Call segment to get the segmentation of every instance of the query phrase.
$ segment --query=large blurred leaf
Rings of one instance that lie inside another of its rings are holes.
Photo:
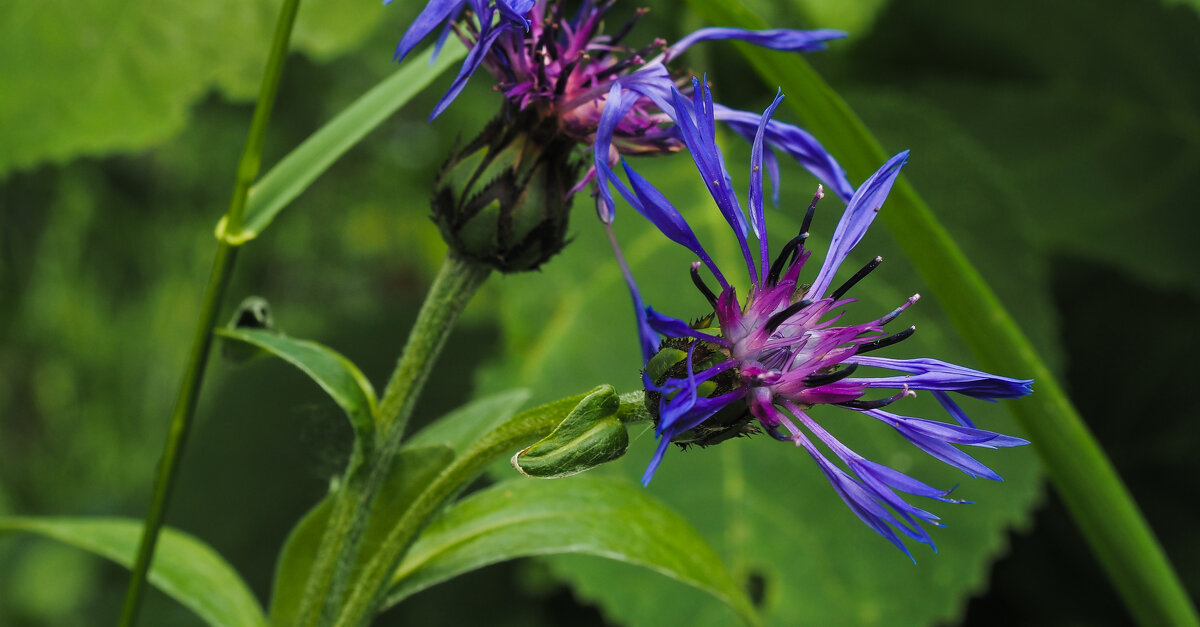
[[[1180,8],[1164,9],[1157,3],[1102,0],[1092,4],[1087,28],[1078,28],[1079,13],[1073,6],[1022,1],[999,4],[955,4],[925,1],[897,3],[882,18],[878,29],[854,51],[847,74],[861,86],[847,96],[870,123],[897,105],[953,120],[989,153],[995,172],[1008,181],[1008,193],[1021,197],[1010,217],[1026,221],[1026,239],[1042,252],[1086,257],[1124,268],[1144,282],[1162,286],[1183,286],[1200,293],[1200,273],[1179,260],[1180,252],[1190,250],[1194,211],[1193,186],[1200,174],[1200,15]],[[918,27],[925,37],[920,52],[904,44]],[[929,131],[919,137],[932,147],[946,144]],[[939,217],[950,220],[957,206],[939,207]],[[892,101],[883,108],[874,100],[879,94]],[[954,49],[955,55],[930,53]]]
[[[824,2],[820,0],[744,0],[743,4],[772,24],[794,28],[830,28],[848,31],[854,35],[858,35],[869,29],[876,17],[888,4],[886,0],[847,0],[839,2]]]
[[[0,4],[0,70],[5,95],[0,102],[0,176],[12,168],[24,168],[45,160],[61,160],[77,155],[146,147],[181,130],[191,102],[215,86],[235,98],[249,98],[256,94],[279,3],[273,0],[195,2],[171,0],[152,2],[127,2],[120,0],[85,0],[73,2],[7,2]],[[301,5],[292,45],[326,58],[361,40],[383,9],[370,5],[351,6],[336,0],[308,0]]]
[[[754,622],[754,608],[713,550],[685,519],[649,496],[646,492],[623,481],[579,478],[553,481],[516,480],[497,485],[459,502],[430,524],[409,551],[395,575],[387,603],[397,603],[412,594],[460,574],[498,562],[524,556],[563,553],[587,554],[638,565],[699,588],[736,608],[748,622]]]
[[[766,438],[738,439],[704,450],[670,451],[648,490],[680,512],[713,543],[747,586],[763,588],[763,611],[770,625],[923,624],[957,617],[968,594],[983,587],[991,560],[1005,547],[1008,528],[1023,521],[1038,492],[1038,466],[1030,449],[985,452],[979,456],[1007,479],[1003,484],[969,480],[918,452],[887,429],[835,408],[820,408],[816,417],[861,453],[946,489],[964,481],[955,494],[977,504],[960,506],[928,504],[949,526],[931,531],[940,552],[917,551],[918,567],[856,520],[805,453]],[[535,400],[608,380],[626,390],[638,385],[639,358],[629,299],[600,229],[584,219],[576,223],[576,238],[564,253],[535,277],[507,276],[500,301],[508,356],[485,371],[482,380],[486,390],[520,383],[533,387]],[[607,562],[554,559],[549,561],[584,597],[595,600],[615,619],[633,625],[681,624],[720,625],[732,619],[726,609],[662,580],[630,574]],[[889,351],[890,356],[931,356],[977,367],[938,308],[939,293],[930,293],[882,231],[867,237],[845,267],[852,268],[879,252],[887,261],[852,293],[862,301],[849,310],[847,322],[878,316],[918,290],[925,298],[904,316],[921,329],[913,339]],[[647,226],[635,213],[622,206],[615,227],[648,304],[686,319],[703,313],[706,303],[687,278],[690,255]],[[688,159],[637,162],[639,168],[668,194],[730,277],[740,275],[736,242],[709,200]],[[795,232],[815,181],[787,169],[780,211],[769,213],[768,224],[778,246]],[[1045,285],[1038,263],[1008,265],[996,288],[1016,299],[1010,304],[1045,312]],[[982,167],[944,171],[942,182],[969,179],[993,201],[968,207],[978,218],[1007,209],[1010,200]],[[965,408],[984,426],[1006,432],[1020,432],[1001,404],[967,403]],[[636,440],[623,461],[611,465],[631,479],[639,477],[650,457],[653,434]],[[812,229],[815,249],[820,251],[843,208],[829,197],[821,205]],[[743,189],[749,167],[746,147],[730,140],[726,158],[736,185]],[[944,417],[930,398],[921,398],[900,409],[910,415]],[[990,233],[1000,241],[1017,236],[1012,224],[995,224]],[[1037,325],[1039,343],[1049,347],[1050,324]]]
[[[878,13],[888,4],[887,0],[859,0],[839,2],[823,2],[819,0],[792,0],[794,4],[809,16],[810,22],[814,27],[842,29],[854,33],[860,33],[866,31],[871,25]]]
[[[421,492],[453,458],[453,452],[443,445],[405,448],[397,455],[391,473],[379,495],[376,507],[364,533],[360,561],[364,563],[373,556],[374,550]],[[270,608],[272,623],[278,625],[295,625],[309,573],[328,520],[333,501],[327,496],[304,516],[292,530],[280,554],[276,569]]]
[[[208,546],[192,536],[168,528],[162,530],[156,554],[148,575],[149,582],[193,611],[211,625],[226,627],[257,627],[266,625],[259,603],[233,568]],[[0,520],[0,532],[24,531],[55,539],[107,558],[128,568],[133,562],[142,530],[142,521],[128,519],[4,518]]]

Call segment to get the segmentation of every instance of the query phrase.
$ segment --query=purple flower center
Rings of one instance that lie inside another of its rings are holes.
[[[567,16],[562,2],[538,2],[531,8],[528,32],[511,29],[498,39],[482,63],[498,81],[496,89],[521,110],[534,106],[544,117],[556,117],[563,133],[584,144],[593,142],[609,88],[621,76],[644,65],[651,54],[665,50],[666,40],[658,39],[636,50],[621,43],[648,9],[641,9],[613,36],[599,31],[608,3],[598,6],[586,2],[574,16]],[[616,128],[614,145],[621,153],[668,152],[680,150],[683,143],[662,127],[672,121],[649,98],[641,97],[630,108]],[[469,47],[480,43],[480,30],[470,19],[455,24],[454,29]]]
[[[747,212],[743,210],[715,140],[714,123],[722,111],[713,104],[707,85],[696,83],[689,103],[677,89],[673,94],[676,125],[716,206],[737,238],[751,286],[744,302],[667,197],[625,164],[629,189],[596,159],[603,183],[611,185],[666,236],[695,253],[699,260],[691,265],[692,282],[712,305],[713,314],[691,324],[645,307],[631,275],[626,277],[638,317],[646,365],[643,377],[660,444],[642,480],[648,484],[671,443],[708,445],[754,431],[753,421],[776,439],[790,442],[807,451],[849,508],[867,525],[907,553],[899,534],[932,546],[932,540],[920,523],[937,524],[937,517],[906,502],[898,491],[952,503],[948,493],[864,458],[829,433],[808,411],[823,404],[858,413],[893,428],[919,449],[969,475],[999,479],[999,475],[959,449],[960,445],[990,448],[1019,446],[1026,440],[976,428],[948,392],[986,400],[1020,397],[1031,392],[1031,381],[998,376],[933,359],[890,359],[867,354],[896,344],[913,335],[915,326],[890,334],[884,329],[919,298],[915,295],[887,314],[863,324],[842,325],[843,308],[855,301],[844,296],[883,262],[876,257],[838,285],[833,278],[872,224],[908,157],[907,151],[894,156],[853,192],[812,283],[800,283],[800,274],[811,254],[806,247],[809,225],[823,191],[819,187],[797,235],[771,261],[767,239],[763,192],[764,151],[773,113],[783,96],[778,96],[759,119],[753,138]],[[882,409],[920,390],[931,392],[958,424],[892,414]],[[699,274],[706,267],[722,288],[718,296]],[[855,376],[861,368],[899,372],[888,376]],[[890,397],[862,398],[871,389],[888,390]]]

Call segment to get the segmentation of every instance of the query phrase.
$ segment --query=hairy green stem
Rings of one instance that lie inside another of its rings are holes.
[[[121,627],[130,627],[136,623],[150,565],[196,407],[212,342],[212,331],[237,255],[237,247],[222,237],[213,263],[191,349],[156,476],[154,492],[135,560],[120,619]],[[230,204],[226,216],[227,233],[236,233],[241,227],[248,192],[259,171],[264,136],[276,95],[290,36],[300,0],[283,0],[267,65],[245,148],[240,158]]]
[[[447,256],[427,296],[401,356],[380,400],[378,432],[381,449],[396,448],[400,441],[419,394],[428,376],[432,362],[438,355],[457,317],[478,288],[491,273],[490,267],[461,259],[451,251]]]
[[[402,440],[406,424],[431,370],[458,316],[478,288],[491,273],[492,268],[461,259],[451,252],[447,257],[432,285],[381,400],[377,426],[376,454],[360,463],[352,462],[336,495],[333,509],[315,559],[300,612],[302,625],[329,624],[339,620],[341,601],[350,583],[362,536],[375,504],[376,498],[388,475]]]

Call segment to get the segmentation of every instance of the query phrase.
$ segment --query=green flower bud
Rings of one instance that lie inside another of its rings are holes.
[[[537,112],[531,109],[511,116],[503,113],[487,125],[479,136],[449,158],[439,174],[432,204],[433,218],[448,245],[463,258],[487,265],[506,273],[534,270],[565,246],[572,189],[580,177],[581,163],[573,154],[576,143],[561,135],[554,120],[539,118]]]
[[[510,461],[515,470],[527,476],[538,478],[559,478],[583,472],[603,463],[617,459],[625,453],[629,442],[626,428],[618,416],[620,400],[612,385],[603,385],[594,390],[580,402],[549,436],[514,455]]]

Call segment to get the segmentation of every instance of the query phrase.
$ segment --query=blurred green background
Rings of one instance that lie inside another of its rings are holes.
[[[1200,589],[1200,549],[1188,500],[1200,487],[1198,412],[1188,400],[1200,297],[1194,182],[1200,181],[1200,17],[1195,4],[1105,0],[1087,3],[816,2],[745,2],[780,26],[845,28],[852,37],[809,57],[891,150],[913,149],[907,174],[1051,363],[1130,486],[1193,595]],[[0,514],[142,516],[214,247],[212,227],[225,208],[274,19],[276,2],[45,3],[19,0],[0,8]],[[773,624],[1122,625],[1130,621],[1053,494],[1045,493],[1031,449],[979,455],[1008,479],[1003,485],[972,481],[922,461],[873,429],[827,417],[866,453],[948,488],[977,504],[933,507],[949,527],[933,531],[941,552],[916,551],[917,567],[854,520],[803,455],[757,437],[668,457],[650,492],[684,512],[754,590]],[[241,254],[226,311],[247,294],[266,296],[283,331],[329,344],[356,361],[378,386],[384,382],[444,248],[427,216],[431,176],[459,134],[472,134],[499,106],[482,74],[446,114],[430,125],[425,120],[448,76],[342,159]],[[295,370],[266,359],[239,367],[214,359],[168,521],[213,545],[265,599],[276,553],[291,524],[322,494],[345,460],[349,435],[337,408]],[[580,197],[567,252],[536,274],[493,278],[469,308],[420,402],[419,425],[479,394],[524,385],[538,403],[609,382],[635,390],[638,360],[628,303],[587,200]],[[711,600],[651,573],[574,557],[494,566],[422,593],[379,620],[382,625],[727,624],[731,616]],[[422,3],[305,0],[267,142],[267,166],[391,71],[393,46]],[[102,625],[116,619],[127,574],[112,564],[49,541],[0,536],[0,625]],[[856,291],[868,313],[889,309],[916,290],[925,297],[913,315],[921,331],[905,350],[975,365],[924,288],[879,226],[857,250],[860,258],[882,253],[889,261]],[[687,260],[624,207],[616,224],[649,302],[677,316],[695,315],[704,305],[686,278]],[[709,72],[717,98],[732,106],[761,111],[775,91],[747,72],[731,46],[715,43],[688,54],[677,67]],[[727,248],[686,158],[641,162],[711,242]],[[702,25],[680,3],[649,1],[615,7],[610,31],[642,4],[653,9],[629,40],[672,39]],[[787,163],[782,203],[768,218],[772,232],[792,232],[815,182]],[[149,599],[143,625],[190,625],[197,619],[158,593]],[[652,437],[642,433],[627,457],[604,472],[640,476]],[[986,427],[1015,431],[1002,406],[968,406]],[[730,138],[727,159],[738,185],[744,185],[748,149]],[[827,238],[842,207],[827,198],[813,231]]]

